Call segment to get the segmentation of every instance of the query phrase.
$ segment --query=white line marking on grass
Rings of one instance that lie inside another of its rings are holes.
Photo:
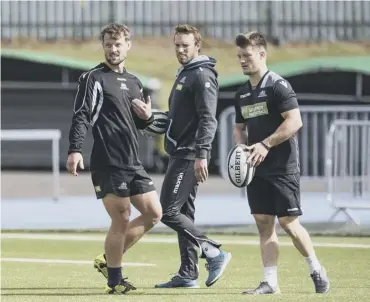
[[[105,236],[99,235],[68,235],[60,233],[61,234],[48,234],[28,233],[30,234],[24,233],[1,233],[1,238],[4,239],[21,239],[42,240],[52,240],[73,241],[100,241],[105,240]]]
[[[370,249],[370,244],[356,244],[334,243],[325,243],[315,242],[317,243],[313,243],[315,247],[327,247],[350,248],[359,248]],[[221,243],[221,244],[238,245],[251,245],[253,246],[258,245],[261,243],[257,240],[217,240],[217,238],[211,238],[214,240]],[[163,238],[146,238],[141,240],[141,242],[156,243],[178,243],[177,239]],[[281,246],[292,246],[294,245],[290,242],[279,242],[280,247]]]
[[[46,259],[26,258],[0,258],[1,263],[2,262],[14,262],[35,263],[40,263],[61,264],[86,264],[93,265],[93,261],[77,260],[71,260],[51,259]],[[156,266],[155,264],[145,263],[134,263],[126,262],[128,263],[123,263],[121,264],[125,267],[138,267],[143,266],[147,267],[152,266]]]
[[[41,240],[51,240],[74,241],[103,241],[106,237],[102,235],[84,235],[50,234],[24,233],[2,233],[1,236],[2,239],[18,239]],[[326,247],[349,248],[357,248],[370,249],[370,244],[332,243],[314,242],[314,247]],[[163,243],[176,244],[178,243],[177,238],[170,238],[152,237],[150,236],[142,238],[139,242],[142,243]],[[259,245],[259,240],[241,240],[235,239],[217,240],[217,236],[214,240],[218,241],[222,244],[239,245]],[[279,245],[282,246],[293,246],[292,242],[280,242]]]

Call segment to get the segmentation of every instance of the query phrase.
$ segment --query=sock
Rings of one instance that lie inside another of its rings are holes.
[[[112,288],[120,283],[122,279],[122,271],[121,267],[117,267],[113,268],[112,267],[108,267],[108,286]]]
[[[306,261],[309,267],[310,273],[311,275],[313,272],[314,271],[321,271],[321,265],[317,258],[315,254],[314,254],[309,257],[305,257],[305,261]]]
[[[220,250],[216,247],[210,243],[206,241],[205,241],[201,244],[201,248],[207,259],[208,258],[212,258],[216,257],[220,254]]]
[[[277,285],[277,266],[272,266],[268,267],[264,267],[264,281],[268,283],[273,289],[276,289]]]

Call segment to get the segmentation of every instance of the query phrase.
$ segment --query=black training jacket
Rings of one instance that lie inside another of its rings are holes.
[[[170,120],[165,139],[165,149],[168,154],[173,157],[188,159],[203,158],[209,158],[212,144],[217,128],[216,111],[217,107],[218,91],[217,73],[215,69],[216,60],[203,55],[198,57],[182,67],[178,72],[177,77],[170,94],[169,101],[169,116]]]
[[[131,103],[134,98],[143,99],[143,86],[138,78],[125,70],[121,73],[114,72],[106,64],[102,63],[85,73],[83,73],[79,79],[79,84],[75,99],[72,122],[69,134],[69,148],[68,153],[75,152],[82,152],[82,147],[86,132],[89,125],[92,127],[92,132],[94,141],[91,155],[90,164],[91,170],[105,170],[111,168],[115,168],[131,170],[136,170],[142,167],[142,163],[139,159],[138,145],[138,133],[137,129],[143,129],[153,120],[144,121],[138,118],[132,110]]]

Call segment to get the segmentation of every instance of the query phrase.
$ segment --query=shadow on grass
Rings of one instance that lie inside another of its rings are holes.
[[[90,286],[92,287],[27,287],[21,287],[23,288],[15,287],[3,287],[0,289],[5,290],[18,290],[16,291],[23,290],[32,290],[30,291],[39,290],[100,290],[105,287],[96,287]],[[152,286],[142,286],[137,289],[140,290],[151,290],[166,291],[170,290],[179,291],[184,290],[188,292],[197,291],[224,290],[243,290],[247,289],[245,287],[241,288],[232,287],[234,288],[227,287],[201,288],[195,288],[187,289],[181,288],[167,289],[163,288],[163,289],[151,287]]]
[[[60,296],[60,297],[65,296],[99,296],[108,295],[102,292],[100,293],[95,293],[87,292],[85,293],[2,293],[1,296],[48,296],[52,297],[53,296],[57,297]],[[187,296],[190,294],[183,292],[179,293],[173,292],[160,292],[162,293],[156,292],[131,292],[126,296]],[[191,295],[193,296],[212,295],[242,295],[242,293],[241,292],[237,293],[230,293],[208,292],[196,292],[192,291]]]
[[[20,291],[28,290],[32,291],[39,290],[98,290],[104,288],[102,287],[27,287],[29,288],[25,287],[20,288],[16,287],[2,287],[2,290],[10,290],[8,291],[15,290]]]
[[[101,287],[59,287],[51,288],[53,287],[31,288],[25,288],[7,287],[3,287],[2,290],[1,296],[94,296],[107,295],[103,292]],[[131,291],[126,295],[131,296],[173,296],[198,295],[198,296],[205,295],[241,295],[244,289],[240,289],[232,288],[233,291],[237,290],[239,292],[220,292],[204,288],[194,289],[188,289],[184,290],[178,289],[169,289],[171,290],[163,289],[157,289],[150,287],[147,288],[143,287],[136,291]],[[87,292],[78,292],[66,293],[62,291],[66,290],[83,290]],[[62,292],[54,292],[49,293],[41,292],[34,292],[37,291],[42,291],[40,290],[58,291]],[[225,290],[226,288],[216,288],[220,290]],[[17,291],[15,292],[3,292],[5,291]],[[95,292],[98,290],[102,292]],[[25,291],[31,291],[29,292],[23,292]],[[89,292],[90,291],[95,291],[93,292]],[[227,288],[229,290],[231,288]]]

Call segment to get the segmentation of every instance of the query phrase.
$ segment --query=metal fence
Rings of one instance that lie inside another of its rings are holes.
[[[370,106],[351,106],[346,105],[342,106],[300,106],[303,124],[302,128],[297,135],[300,148],[300,161],[301,175],[313,178],[325,177],[326,173],[326,151],[327,137],[326,135],[330,128],[330,125],[337,120],[342,119],[367,122],[370,121]],[[234,144],[234,140],[232,135],[235,122],[235,112],[234,107],[229,107],[222,112],[219,118],[218,141],[223,142],[218,147],[219,172],[227,180],[227,154]],[[356,148],[365,148],[370,149],[369,145],[356,146]],[[352,140],[345,141],[353,145],[358,142],[351,139]]]
[[[349,209],[370,209],[370,120],[335,120],[332,124],[328,133],[326,141],[326,173],[328,184],[328,191],[327,199],[336,210],[329,220],[332,220],[341,212],[345,213],[348,218],[357,224],[360,224],[352,215]]]
[[[114,21],[123,22],[130,26],[136,36],[158,36],[171,34],[176,24],[186,22],[197,25],[205,36],[230,40],[239,32],[255,29],[265,33],[268,37],[285,41],[361,40],[370,40],[370,1],[215,1],[192,1],[188,0],[178,1],[96,1],[81,0],[77,1],[14,1],[1,1],[1,35],[3,42],[7,40],[21,37],[34,38],[45,40],[70,39],[82,40],[98,37],[101,27],[107,23]]]

